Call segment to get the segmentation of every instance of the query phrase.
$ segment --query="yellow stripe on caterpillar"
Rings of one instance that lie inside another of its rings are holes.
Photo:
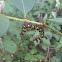
[[[26,26],[23,27],[26,28]]]
[[[39,31],[42,31],[42,29],[39,29]]]
[[[37,27],[34,29],[38,30],[40,28]]]
[[[39,38],[40,39],[41,39],[40,35]]]
[[[43,35],[40,36],[43,37]]]
[[[30,28],[30,25],[26,26],[29,28]]]
[[[23,29],[21,30],[26,31],[28,30],[23,28]]]
[[[30,27],[33,28],[34,28],[34,26]]]

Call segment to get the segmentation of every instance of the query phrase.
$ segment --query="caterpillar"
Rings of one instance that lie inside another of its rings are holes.
[[[27,30],[27,28],[31,28],[33,30],[38,30],[39,31],[39,35],[38,39],[42,40],[40,39],[44,37],[44,29],[43,25],[32,24],[31,22],[29,23],[28,23],[25,21],[22,27],[22,31],[21,31],[20,35],[24,35],[24,34]],[[37,39],[36,37],[35,41]]]

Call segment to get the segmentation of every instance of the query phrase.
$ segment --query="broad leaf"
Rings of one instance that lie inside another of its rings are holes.
[[[0,37],[2,37],[6,32],[9,26],[9,19],[5,16],[1,14],[0,15]]]
[[[26,15],[33,7],[35,3],[35,0],[11,0],[11,1],[23,14],[25,12]]]
[[[11,53],[15,53],[17,48],[17,45],[12,41],[9,40],[5,42],[4,43],[5,50]]]

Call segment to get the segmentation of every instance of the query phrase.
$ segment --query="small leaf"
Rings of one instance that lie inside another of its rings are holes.
[[[34,40],[34,45],[37,46],[39,44],[35,41]]]
[[[56,18],[56,12],[51,12],[53,17]]]
[[[35,41],[34,40],[34,45],[37,46],[40,42],[40,40],[37,41],[39,42]]]
[[[58,0],[56,0],[56,6],[59,10],[60,6],[60,1]]]
[[[28,40],[33,41],[33,38],[32,37]]]
[[[37,50],[35,49],[33,49],[29,52],[32,54],[38,53],[37,52]]]
[[[43,20],[47,20],[48,16],[48,14],[45,14],[44,18],[43,19]]]

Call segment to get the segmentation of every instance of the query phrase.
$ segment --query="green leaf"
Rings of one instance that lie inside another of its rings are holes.
[[[30,60],[28,61],[33,60],[34,60],[34,56],[29,53],[27,53],[25,57],[25,60]]]
[[[11,39],[9,35],[7,35],[5,36],[1,39],[5,42],[10,40]]]
[[[17,16],[21,18],[23,18],[23,13],[22,12],[18,10],[17,12]]]
[[[48,46],[47,46],[43,44],[42,43],[42,48],[45,50],[47,50]]]
[[[43,44],[48,45],[46,46],[50,45],[50,43],[49,39],[43,38],[42,37],[43,43]]]
[[[43,42],[42,44],[42,48],[45,50],[47,50],[47,49],[50,44],[50,43],[49,39],[42,38]]]
[[[0,44],[0,48],[2,48],[1,42]]]
[[[34,45],[37,46],[39,44],[35,41],[34,40]]]
[[[62,45],[62,38],[61,36],[60,42]]]
[[[12,41],[8,40],[4,42],[4,44],[5,50],[11,53],[15,53],[17,48],[17,45]]]
[[[10,5],[9,3],[5,2],[5,6],[4,11],[6,13],[11,13],[11,14],[15,13],[15,9],[14,11],[15,8]]]
[[[45,30],[44,35],[51,39],[52,37],[52,33],[50,31],[46,31]]]
[[[8,55],[5,55],[6,62],[9,62],[7,61],[12,62],[12,58]]]
[[[33,49],[29,52],[32,54],[38,53],[37,52],[37,50],[35,49]]]
[[[34,33],[34,31],[29,31],[28,30],[27,35],[33,35]]]
[[[50,62],[60,62],[60,60],[54,56],[50,59]]]
[[[62,53],[58,53],[57,55],[56,53],[56,57],[61,61],[58,62],[62,62]]]
[[[34,37],[38,37],[39,35],[39,31],[36,30]]]
[[[44,55],[43,55],[38,54],[34,56],[38,59],[44,59]]]
[[[17,35],[17,37],[20,37],[19,32],[20,34],[19,26],[16,21],[10,21],[10,25],[8,31],[9,32],[14,35]]]
[[[33,41],[33,37],[32,37],[28,40]]]
[[[49,0],[50,5],[51,4],[54,4],[55,2],[55,0]]]
[[[56,0],[56,6],[59,10],[60,6],[60,1],[58,0]]]
[[[52,15],[55,19],[56,17],[56,12],[51,12]]]
[[[62,18],[56,18],[52,19],[49,19],[50,21],[57,22],[62,24]]]
[[[0,37],[2,37],[6,32],[9,26],[9,19],[4,15],[0,14]]]
[[[60,36],[55,34],[53,34],[53,37],[58,41],[60,38]]]
[[[35,0],[18,0],[14,1],[16,0],[11,0],[11,1],[23,14],[25,12],[26,15],[33,7],[35,3]]]
[[[57,24],[53,25],[56,30],[60,31],[61,29],[61,27],[56,23]]]
[[[35,11],[33,15],[37,15],[41,13],[41,11],[36,11],[36,13]]]
[[[43,19],[43,20],[47,20],[48,16],[48,14],[45,14],[44,18]]]
[[[0,48],[3,48],[3,43],[1,37],[0,40]]]
[[[40,40],[37,41],[39,42],[35,41],[34,40],[34,45],[37,46],[40,42]]]

